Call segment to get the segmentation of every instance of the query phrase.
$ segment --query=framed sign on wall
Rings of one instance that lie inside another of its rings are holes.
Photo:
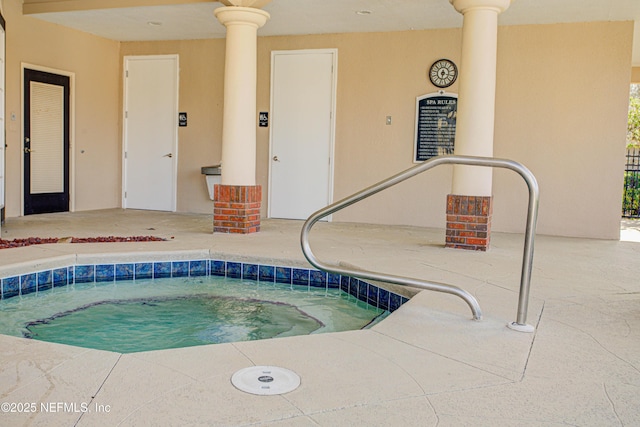
[[[415,140],[413,162],[417,163],[439,155],[454,154],[454,147],[456,128],[458,95],[439,91],[439,92],[423,95],[416,98]]]

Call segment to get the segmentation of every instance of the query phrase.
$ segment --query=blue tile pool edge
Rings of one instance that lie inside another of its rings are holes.
[[[83,264],[57,267],[0,279],[0,299],[5,299],[78,283],[97,283],[127,280],[178,277],[216,276],[232,278],[319,288],[329,288],[340,289],[347,294],[374,307],[392,312],[408,301],[406,297],[397,294],[354,277],[299,267],[280,266],[213,259],[198,259],[194,260],[164,261],[142,261],[118,263]]]

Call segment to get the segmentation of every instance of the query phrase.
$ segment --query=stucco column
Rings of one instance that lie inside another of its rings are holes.
[[[511,0],[449,0],[457,11],[463,14],[462,45],[460,68],[455,153],[461,155],[484,156],[489,157],[493,156],[497,47],[498,15],[509,7]],[[454,169],[452,192],[458,194],[480,196],[492,196],[492,169],[457,165]]]
[[[222,185],[255,185],[256,153],[256,93],[257,71],[257,30],[264,25],[270,16],[267,12],[251,7],[230,6],[218,8],[214,11],[216,18],[227,28],[226,41],[224,89],[224,106],[222,146],[222,172],[221,181]]]
[[[260,231],[261,203],[261,186],[256,185],[256,129],[257,123],[256,108],[257,62],[257,30],[264,25],[269,18],[269,13],[257,9],[271,0],[220,0],[225,6],[214,10],[215,17],[227,28],[225,63],[221,184],[214,185],[214,232],[223,233],[254,233]]]
[[[449,0],[455,9],[463,15],[462,42],[455,147],[455,154],[462,155],[492,157],[494,135],[498,16],[510,6],[511,0]],[[465,249],[485,250],[489,247],[492,210],[492,169],[483,167],[461,166],[453,166],[452,194],[447,199],[447,246]]]

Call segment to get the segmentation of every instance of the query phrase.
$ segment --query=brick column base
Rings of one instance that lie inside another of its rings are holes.
[[[446,247],[451,248],[485,251],[489,248],[490,239],[492,208],[492,197],[449,195],[447,197],[447,204]]]
[[[254,233],[260,231],[261,186],[242,186],[224,185],[216,184],[214,187],[214,233],[234,233],[245,234]]]

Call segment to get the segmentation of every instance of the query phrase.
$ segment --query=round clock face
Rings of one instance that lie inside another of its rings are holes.
[[[457,78],[458,72],[456,65],[451,61],[447,59],[440,59],[432,64],[429,71],[429,79],[434,85],[440,88],[445,88],[451,86]]]

